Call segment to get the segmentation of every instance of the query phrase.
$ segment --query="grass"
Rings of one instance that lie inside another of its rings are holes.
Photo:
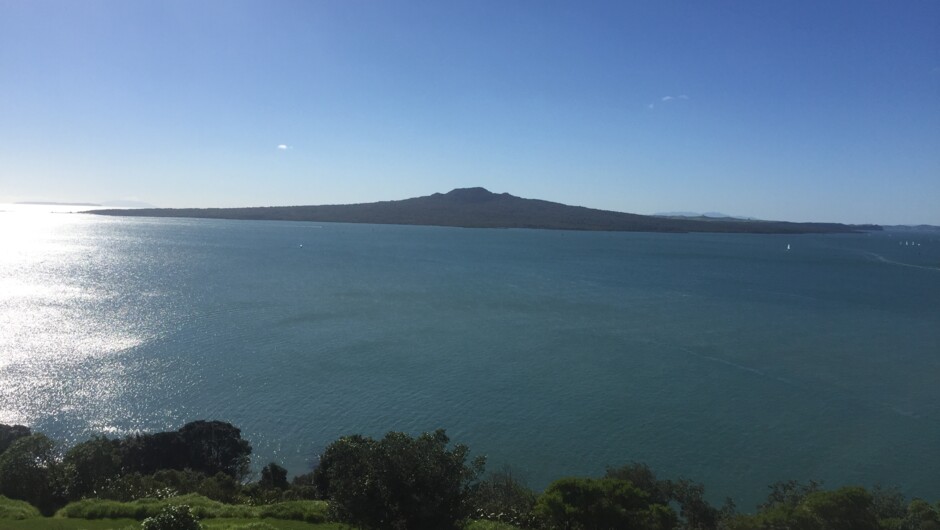
[[[23,520],[0,520],[0,530],[140,530],[141,526],[139,521],[128,519],[103,519],[93,520],[37,517]],[[345,530],[349,528],[336,523],[320,524],[313,524],[299,521],[268,519],[221,518],[201,521],[206,530]]]
[[[88,499],[68,504],[57,512],[55,517],[42,517],[38,510],[26,502],[0,497],[0,530],[140,530],[140,520],[156,515],[167,505],[188,504],[207,530],[338,530],[347,527],[334,523],[326,523],[328,504],[324,501],[289,501],[268,505],[256,506],[223,504],[199,495],[191,494],[162,500],[154,499],[142,499],[131,502],[121,502],[98,499]]]
[[[140,530],[140,522],[132,519],[99,519],[95,520],[35,517],[21,520],[0,520],[0,530]],[[351,527],[336,523],[311,524],[301,521],[266,518],[260,519],[236,518],[216,518],[201,521],[206,530],[347,530]],[[504,523],[480,520],[470,522],[466,530],[518,530],[517,527]]]
[[[190,506],[192,511],[200,520],[219,519],[240,519],[251,520],[264,519],[300,521],[308,523],[326,523],[328,507],[325,501],[287,501],[270,505],[253,506],[224,504],[196,494],[190,494],[162,500],[154,499],[142,499],[130,502],[124,502],[96,499],[87,499],[69,504],[58,511],[55,517],[90,520],[101,519],[132,519],[138,521],[157,515],[165,506],[183,504]]]
[[[487,520],[470,520],[464,530],[519,530],[517,527],[507,523]]]

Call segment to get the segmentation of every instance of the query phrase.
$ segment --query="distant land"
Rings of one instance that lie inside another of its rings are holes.
[[[696,218],[727,219],[752,220],[757,220],[757,219],[749,217],[731,215],[718,212],[707,212],[701,213],[680,211],[682,212],[659,212],[652,215],[662,217]]]
[[[919,232],[940,232],[940,226],[922,224],[920,225],[887,225],[883,227],[884,230],[889,231]]]
[[[534,199],[525,199],[505,193],[497,194],[480,187],[455,189],[449,192],[401,200],[343,205],[173,209],[169,208],[113,209],[93,210],[86,213],[116,216],[169,217],[249,220],[272,220],[440,226],[474,228],[521,228],[596,231],[762,233],[766,234],[841,233],[881,230],[878,225],[848,225],[836,223],[802,223],[733,219],[660,217],[594,209]]]
[[[106,206],[110,206],[109,204],[87,203],[77,202],[79,203],[63,202],[39,201],[24,201],[12,203],[19,205],[34,205],[57,206],[88,206],[95,207]]]

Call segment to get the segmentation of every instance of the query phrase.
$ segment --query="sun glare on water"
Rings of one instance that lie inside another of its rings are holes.
[[[101,364],[108,357],[140,344],[143,339],[124,319],[116,318],[102,324],[94,315],[118,293],[110,292],[94,280],[108,264],[108,258],[85,237],[92,222],[87,216],[65,213],[62,206],[28,205],[0,205],[0,303],[0,399],[0,423],[33,423],[37,418],[67,414],[74,403],[91,399],[105,401],[121,388],[121,375],[116,367]],[[69,374],[91,369],[97,365],[94,387],[76,388]]]

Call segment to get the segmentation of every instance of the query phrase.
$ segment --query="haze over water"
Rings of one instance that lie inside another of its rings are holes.
[[[826,485],[896,483],[905,493],[935,498],[940,485],[934,464],[940,433],[940,235],[921,233],[792,236],[614,233],[231,221],[116,218],[0,210],[0,346],[0,423],[21,423],[71,444],[98,432],[116,436],[143,430],[175,429],[187,421],[204,418],[232,421],[254,445],[256,468],[274,459],[294,473],[306,472],[323,446],[345,434],[446,429],[451,438],[488,457],[491,471],[509,463],[537,489],[566,474],[599,475],[606,466],[644,460],[663,477],[682,475],[704,483],[711,499],[730,496],[748,510],[775,480],[820,478]]]

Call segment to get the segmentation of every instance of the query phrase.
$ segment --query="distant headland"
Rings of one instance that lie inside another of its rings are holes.
[[[523,228],[591,231],[753,233],[776,234],[821,233],[848,233],[882,229],[876,225],[848,225],[836,223],[802,223],[726,218],[687,218],[652,216],[595,209],[515,196],[505,193],[497,194],[480,187],[455,189],[449,192],[401,200],[342,205],[175,209],[171,208],[107,209],[86,212],[101,215],[124,216],[200,218],[245,220],[274,220],[439,226],[473,228]]]

